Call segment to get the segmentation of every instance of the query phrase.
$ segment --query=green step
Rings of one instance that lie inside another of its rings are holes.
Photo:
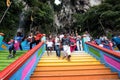
[[[0,63],[0,66],[5,66],[11,64],[9,63]]]
[[[0,62],[9,62],[14,61],[10,59],[8,60],[0,60]]]
[[[6,67],[0,67],[0,71],[1,71]]]
[[[13,62],[16,60],[26,52],[26,50],[24,51],[17,51],[15,58],[12,58],[8,59],[9,52],[7,51],[9,50],[0,50],[0,71],[1,71],[8,66]]]

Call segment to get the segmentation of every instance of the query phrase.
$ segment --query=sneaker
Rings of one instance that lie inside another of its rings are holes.
[[[10,54],[8,55],[8,59],[12,58],[13,56],[14,55]]]
[[[65,59],[67,57],[65,56],[61,59]]]
[[[68,56],[68,61],[70,61],[70,59],[71,55]]]

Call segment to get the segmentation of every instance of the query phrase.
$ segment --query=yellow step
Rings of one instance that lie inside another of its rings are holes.
[[[93,56],[87,55],[70,55],[73,57],[91,57]],[[48,56],[46,55],[41,56],[44,58],[48,57],[46,58],[51,57],[56,57],[56,55],[52,55]],[[65,55],[60,55],[63,56]]]
[[[56,62],[49,63],[45,62],[41,63],[43,62],[38,63],[38,66],[66,66],[79,65],[92,65],[97,64],[95,65],[100,64],[102,64],[98,61],[93,61],[95,62],[73,62],[75,63],[69,62],[63,62],[59,63],[61,62],[55,63]]]
[[[71,55],[76,56],[90,56],[90,54],[84,53],[76,54],[72,53]],[[49,54],[49,56],[56,56],[56,53],[51,53],[53,54]],[[48,56],[48,54],[46,53],[44,53],[43,56]],[[61,57],[62,56],[65,54],[61,53]]]
[[[98,61],[95,59],[85,59],[87,60],[83,59],[78,60],[76,59],[71,59],[71,62],[80,62],[84,61],[82,62],[89,61],[87,62],[94,61]],[[45,59],[38,61],[40,62],[69,62],[66,60],[58,60],[60,59],[54,60],[43,60]]]
[[[73,59],[79,60],[80,59],[96,59],[92,57],[71,57],[71,61]],[[43,57],[39,60],[58,60],[58,57]],[[62,60],[62,57],[61,58]]]

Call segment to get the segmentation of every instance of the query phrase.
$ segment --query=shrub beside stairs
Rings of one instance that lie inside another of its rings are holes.
[[[105,80],[114,79],[114,80],[119,78],[117,73],[115,72],[111,72],[110,68],[106,67],[104,66],[106,65],[99,63],[101,62],[97,60],[90,55],[86,53],[82,52],[76,53],[72,53],[71,57],[71,61],[69,62],[65,59],[63,60],[62,58],[60,59],[57,58],[55,52],[54,52],[49,56],[47,56],[46,52],[40,60],[37,66],[36,67],[35,71],[33,73],[30,78],[30,80]]]

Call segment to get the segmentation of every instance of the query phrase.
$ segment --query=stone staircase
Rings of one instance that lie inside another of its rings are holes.
[[[49,57],[48,55],[47,57],[46,52],[40,60],[33,74],[31,75],[30,80],[102,80],[117,79],[119,78],[117,73],[113,72],[111,72],[110,68],[105,67],[105,65],[100,63],[101,62],[97,60],[90,55],[86,53],[82,52],[76,53],[72,53],[71,57],[71,61],[69,62],[65,59],[63,60],[62,58],[60,59],[57,58],[55,54],[55,52],[53,52]]]

